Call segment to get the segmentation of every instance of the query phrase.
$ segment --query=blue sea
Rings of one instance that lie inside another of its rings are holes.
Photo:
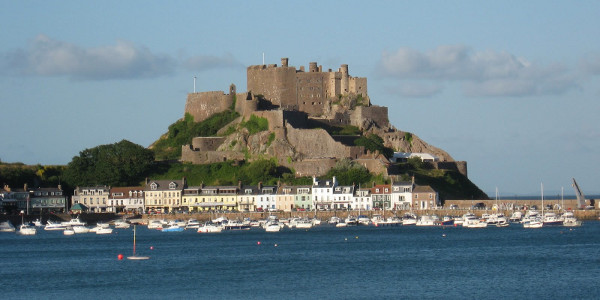
[[[340,228],[321,226],[306,230],[285,229],[278,233],[266,233],[262,230],[233,231],[216,234],[201,234],[191,231],[166,233],[137,226],[137,253],[152,257],[144,261],[118,260],[118,254],[132,255],[133,229],[117,229],[110,235],[89,234],[65,236],[61,232],[38,230],[37,236],[21,236],[11,233],[0,233],[0,281],[3,299],[440,299],[600,299],[598,276],[600,272],[600,222],[590,221],[579,227],[571,229],[565,227],[526,229],[519,225],[502,228],[493,227],[484,229],[425,227],[356,227]]]

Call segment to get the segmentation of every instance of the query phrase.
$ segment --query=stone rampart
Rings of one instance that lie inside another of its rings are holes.
[[[225,141],[225,137],[196,137],[192,139],[192,149],[196,151],[214,151]]]
[[[230,160],[240,161],[245,158],[243,153],[236,151],[196,151],[190,147],[192,145],[182,145],[182,151],[181,162],[189,162],[195,164],[203,164],[219,162],[224,162]]]
[[[457,171],[466,177],[468,177],[467,170],[467,162],[465,161],[455,161],[451,162],[443,161],[440,161],[436,162],[429,162],[435,169],[439,169],[452,170]]]
[[[226,111],[232,105],[234,96],[220,91],[211,91],[209,92],[190,93],[188,95],[185,107],[185,113],[188,113],[194,117],[195,122],[201,122],[216,113]]]
[[[287,125],[287,137],[291,145],[294,145],[296,152],[300,153],[303,158],[348,158],[355,159],[364,153],[364,147],[360,146],[346,146],[341,143],[336,141],[323,129],[297,129]]]
[[[326,174],[329,170],[335,166],[337,159],[333,158],[322,158],[318,159],[307,159],[293,163],[292,166],[295,170],[295,174],[297,177],[308,176],[322,176]]]
[[[388,116],[388,108],[381,106],[371,106],[367,107],[359,106],[355,108],[350,117],[351,124],[358,127],[362,129],[367,129],[366,126],[370,125],[370,121],[374,122],[379,128],[387,128],[390,126]]]

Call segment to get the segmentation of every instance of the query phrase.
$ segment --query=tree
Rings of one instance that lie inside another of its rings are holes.
[[[121,186],[138,185],[147,174],[154,162],[154,155],[152,151],[126,140],[122,140],[119,143],[103,145],[81,151],[79,156],[74,157],[65,170],[65,180],[72,186],[106,185],[115,186]]]
[[[383,155],[387,158],[393,157],[393,150],[385,146],[382,138],[375,134],[370,134],[367,136],[363,136],[359,138],[354,141],[355,145],[360,146],[364,146],[366,150],[368,150],[372,152],[377,151]]]

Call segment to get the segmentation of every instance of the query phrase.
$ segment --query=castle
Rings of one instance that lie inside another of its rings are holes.
[[[315,62],[309,63],[308,72],[303,66],[298,69],[288,65],[288,58],[281,58],[281,65],[254,65],[247,68],[247,92],[237,93],[235,84],[230,85],[229,94],[222,91],[201,92],[188,94],[185,110],[197,123],[213,115],[233,108],[241,117],[223,128],[218,137],[195,137],[190,145],[182,146],[181,161],[199,164],[264,157],[275,157],[280,164],[294,169],[297,176],[323,175],[341,159],[351,159],[368,168],[370,172],[388,174],[389,160],[379,153],[371,153],[353,143],[359,136],[335,136],[321,128],[329,126],[354,126],[364,132],[374,133],[383,138],[387,146],[397,151],[430,153],[440,158],[440,163],[449,164],[466,176],[466,162],[456,162],[443,150],[430,146],[414,135],[408,140],[405,133],[396,129],[389,124],[387,107],[372,105],[367,92],[367,79],[349,76],[348,65],[344,64],[336,71],[331,70],[325,71]],[[246,131],[237,131],[225,136],[226,129],[248,119],[253,115],[268,120],[268,130],[251,135]]]

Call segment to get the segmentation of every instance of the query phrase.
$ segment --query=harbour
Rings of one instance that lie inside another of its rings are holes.
[[[110,235],[87,234],[68,236],[56,231],[42,231],[34,236],[21,236],[13,234],[0,234],[0,278],[7,289],[2,293],[7,299],[56,298],[66,299],[91,298],[163,299],[168,298],[229,299],[309,299],[436,298],[482,298],[491,296],[503,298],[598,299],[600,294],[594,283],[599,268],[600,222],[590,221],[577,228],[553,227],[529,230],[517,225],[504,228],[490,227],[484,230],[473,230],[460,227],[427,227],[405,226],[392,227],[354,226],[342,228],[324,225],[306,229],[287,229],[273,234],[258,229],[225,231],[219,234],[199,234],[193,230],[178,232],[162,232],[137,225],[137,254],[150,257],[144,261],[118,260],[118,254],[131,255],[133,228],[117,229]]]

